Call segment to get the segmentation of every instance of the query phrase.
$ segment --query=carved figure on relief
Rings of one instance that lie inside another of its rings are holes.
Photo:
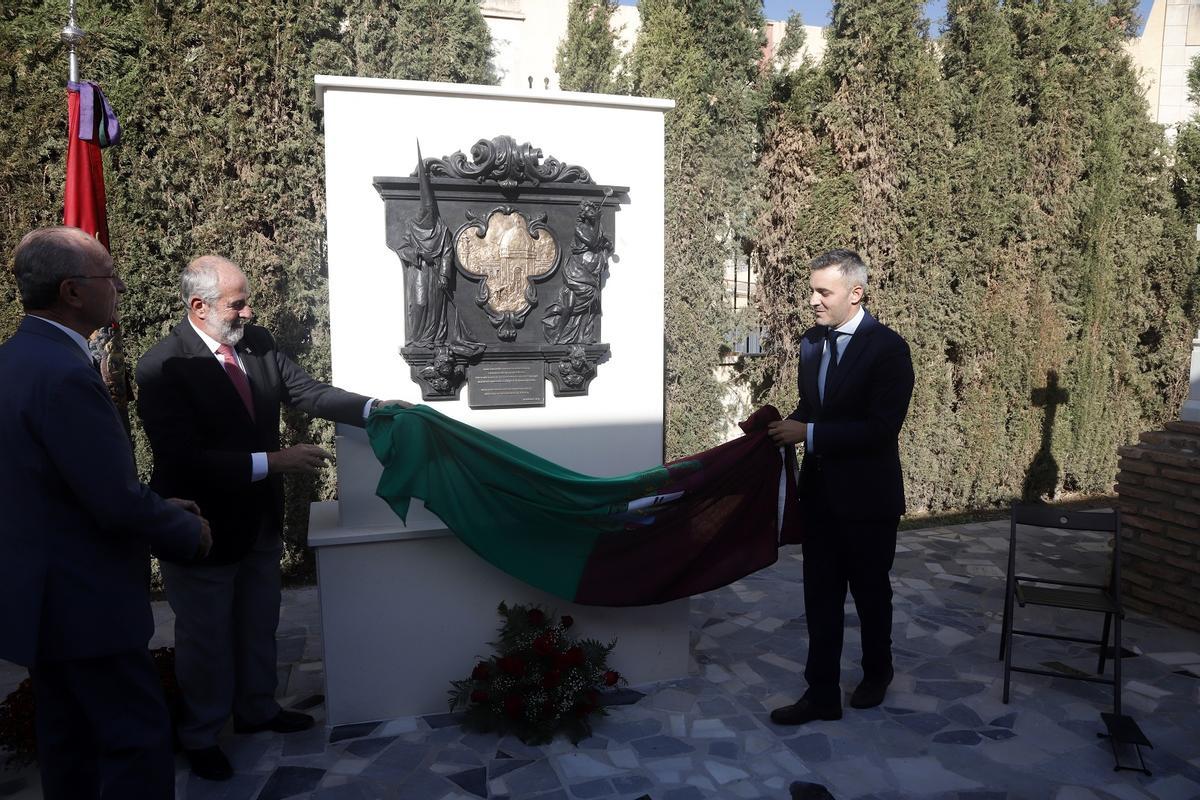
[[[543,318],[545,339],[552,344],[594,344],[597,340],[596,322],[600,315],[600,289],[603,276],[613,251],[613,244],[601,227],[601,204],[586,200],[581,202],[571,246],[571,252],[563,271],[563,285],[557,302],[548,307]]]
[[[418,146],[418,172],[420,179],[420,208],[408,227],[398,253],[405,270],[405,313],[406,345],[434,348],[446,347],[452,354],[467,358],[473,357],[484,349],[463,323],[454,304],[455,273],[452,235],[440,216],[436,198],[431,189],[428,172]]]

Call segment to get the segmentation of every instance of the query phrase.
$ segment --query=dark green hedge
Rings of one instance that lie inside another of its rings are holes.
[[[113,259],[129,288],[122,302],[125,345],[131,363],[184,315],[175,284],[179,269],[198,253],[218,252],[240,264],[249,277],[255,314],[315,377],[329,378],[324,225],[323,144],[313,82],[317,73],[495,82],[488,63],[492,43],[478,6],[470,0],[397,0],[381,3],[194,0],[174,3],[92,2],[80,4],[80,25],[89,33],[81,50],[81,78],[99,81],[123,123],[123,141],[105,152]],[[29,228],[60,221],[64,164],[66,51],[56,37],[65,20],[62,2],[5,2],[0,30],[0,107],[8,109],[0,167],[0,246],[7,255]],[[333,496],[335,474],[330,467],[315,478],[288,483],[286,566],[304,572],[308,503]],[[309,441],[331,446],[333,425],[290,413],[284,420],[284,442]],[[5,271],[0,336],[8,336],[19,317],[11,276]],[[151,462],[143,435],[134,429],[139,465],[147,473]]]
[[[902,442],[910,508],[937,511],[1000,505],[1014,498],[1110,492],[1115,478],[1118,447],[1175,415],[1187,390],[1188,349],[1198,321],[1194,304],[1197,270],[1194,189],[1174,179],[1168,140],[1148,116],[1135,72],[1122,47],[1133,26],[1131,2],[966,0],[951,4],[948,29],[935,50],[926,33],[919,0],[843,0],[835,4],[825,61],[779,77],[765,131],[762,166],[769,205],[759,221],[763,312],[772,336],[770,355],[747,372],[765,396],[786,407],[794,401],[796,343],[806,324],[806,260],[833,245],[858,248],[873,269],[869,307],[911,342],[918,381]],[[1195,174],[1195,139],[1189,128],[1181,143],[1178,174]]]

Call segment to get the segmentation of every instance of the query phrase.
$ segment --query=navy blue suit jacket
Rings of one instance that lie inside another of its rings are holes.
[[[0,559],[0,657],[27,666],[49,661],[102,657],[146,646],[154,630],[148,588],[150,550],[175,559],[188,559],[200,545],[200,524],[195,516],[167,502],[139,482],[129,441],[106,387],[84,352],[67,334],[44,321],[26,317],[16,334],[0,346]]]
[[[823,404],[818,393],[818,377],[826,328],[820,325],[809,329],[802,338],[798,373],[799,403],[790,419],[814,424],[813,453],[806,453],[801,465],[800,501],[813,505],[816,512],[852,521],[883,520],[900,517],[905,511],[904,489],[897,437],[907,414],[914,385],[914,375],[909,347],[904,338],[864,311],[863,319],[848,343],[832,378],[827,382]]]
[[[248,325],[236,349],[243,363],[252,392],[255,414],[252,419],[223,367],[186,319],[139,360],[136,371],[138,390],[137,409],[154,452],[154,469],[150,485],[160,493],[194,498],[211,525],[214,543],[206,564],[230,564],[249,552],[264,523],[282,529],[283,483],[278,474],[251,482],[251,453],[280,450],[280,404],[294,407],[310,415],[363,427],[363,409],[369,398],[316,381],[277,348],[271,334],[260,326]]]

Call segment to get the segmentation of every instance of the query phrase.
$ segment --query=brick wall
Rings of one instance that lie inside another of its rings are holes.
[[[1124,597],[1129,607],[1158,617],[1170,623],[1200,631],[1200,423],[1177,421],[1168,424],[1166,430],[1143,433],[1138,444],[1121,448],[1116,490],[1122,515],[1124,556],[1122,566]]]

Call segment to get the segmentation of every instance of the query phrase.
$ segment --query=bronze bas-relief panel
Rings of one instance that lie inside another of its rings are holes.
[[[531,233],[526,217],[516,211],[507,213],[497,210],[489,214],[483,235],[475,224],[462,227],[456,236],[455,249],[461,269],[472,277],[482,278],[488,288],[487,306],[497,313],[522,313],[530,304],[527,295],[530,280],[546,275],[555,268],[559,255],[559,247],[552,232],[546,227]]]

